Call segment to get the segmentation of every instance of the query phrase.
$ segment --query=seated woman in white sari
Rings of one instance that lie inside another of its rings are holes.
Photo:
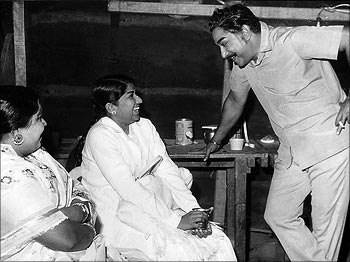
[[[189,188],[193,177],[187,169],[177,167],[167,154],[166,148],[154,126],[148,119],[140,118],[139,112],[142,99],[136,94],[133,80],[125,76],[117,75],[110,75],[96,81],[93,93],[93,103],[97,121],[89,130],[82,153],[82,165],[71,171],[82,175],[82,183],[89,191],[95,203],[102,225],[102,232],[106,237],[106,246],[133,247],[142,251],[153,260],[164,261],[225,261],[236,261],[236,257],[230,241],[220,228],[210,224],[205,228],[201,229],[202,225],[206,224],[208,217],[207,213],[191,210],[200,206]],[[162,159],[157,168],[144,177],[140,178],[144,173],[158,159]]]
[[[38,94],[32,89],[28,87],[10,86],[0,86],[0,110],[1,166],[1,261],[103,261],[107,260],[121,261],[126,260],[118,251],[112,250],[107,255],[102,235],[96,235],[94,224],[96,215],[92,201],[83,186],[77,181],[73,181],[63,167],[45,151],[41,147],[41,136],[47,124],[42,117],[42,110]]]

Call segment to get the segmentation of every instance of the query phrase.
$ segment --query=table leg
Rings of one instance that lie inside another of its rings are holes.
[[[229,237],[233,242],[237,256],[239,261],[246,261],[246,182],[247,174],[249,170],[246,159],[237,158],[235,161],[235,169],[227,169],[227,232]]]
[[[215,185],[214,202],[214,206],[213,221],[216,222],[221,223],[219,224],[224,225],[225,221],[226,201],[226,174],[225,170],[217,170],[215,173]]]
[[[236,221],[236,204],[235,206],[236,200],[235,191],[236,187],[235,172],[234,168],[230,168],[226,170],[226,206],[227,210],[226,211],[226,226],[227,224],[226,232],[237,254],[237,249],[235,233],[236,233],[235,229]]]

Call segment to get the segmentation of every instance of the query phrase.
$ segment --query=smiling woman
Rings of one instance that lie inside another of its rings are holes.
[[[96,253],[93,245],[89,248],[95,236],[95,231],[92,225],[94,220],[92,207],[83,189],[73,183],[68,174],[48,153],[41,149],[41,136],[47,124],[43,118],[39,96],[34,90],[28,87],[10,86],[2,86],[0,90],[1,156],[1,247],[1,260],[23,260],[28,261],[41,260],[50,261],[62,259],[67,260],[79,260],[83,257],[94,260]],[[91,251],[90,257],[84,256]],[[81,198],[75,198],[79,193]]]
[[[78,177],[82,176],[82,182],[91,193],[95,203],[102,225],[101,232],[106,236],[107,246],[139,249],[152,260],[159,261],[236,261],[236,257],[230,241],[224,233],[217,227],[208,223],[208,215],[204,212],[191,210],[200,207],[190,190],[192,182],[192,174],[186,169],[177,167],[167,154],[165,146],[156,129],[149,119],[140,117],[139,111],[142,101],[140,97],[136,95],[133,81],[124,76],[116,75],[101,78],[96,82],[93,94],[93,102],[98,121],[88,130],[84,147],[82,151],[82,165],[70,171]],[[144,174],[151,167],[152,172]],[[203,224],[209,225],[202,229]]]

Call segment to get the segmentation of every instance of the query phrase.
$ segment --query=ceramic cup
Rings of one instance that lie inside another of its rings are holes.
[[[231,150],[242,150],[244,146],[244,139],[242,138],[232,138],[228,141],[230,142],[230,146]]]

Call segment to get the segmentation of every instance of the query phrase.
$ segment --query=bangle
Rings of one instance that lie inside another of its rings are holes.
[[[92,229],[94,237],[95,238],[97,234],[96,231],[95,227],[88,223],[83,223],[83,226],[86,226]]]
[[[79,202],[80,203],[74,203],[73,206],[78,206],[82,208],[83,216],[82,221],[81,219],[81,223],[83,223],[87,221],[90,215],[90,212],[88,207],[84,204]]]
[[[211,140],[209,142],[215,145],[221,146],[221,144],[215,141]]]

